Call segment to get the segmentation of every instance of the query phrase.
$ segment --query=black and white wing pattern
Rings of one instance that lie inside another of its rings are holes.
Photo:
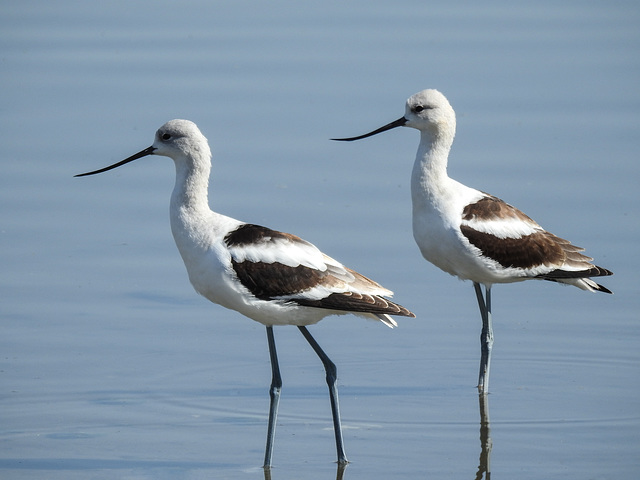
[[[339,262],[324,254],[312,244],[294,235],[277,231],[253,224],[242,224],[225,236],[224,241],[231,255],[231,264],[237,278],[257,299],[268,301],[278,301],[305,306],[347,312],[372,314],[390,326],[397,325],[388,315],[415,317],[409,310],[385,298],[393,293],[372,280],[344,266]]]
[[[581,253],[585,249],[573,245],[567,240],[558,237],[547,231],[518,209],[491,195],[486,195],[479,200],[466,206],[463,211],[460,229],[465,238],[481,252],[482,257],[505,269],[517,270],[525,277],[541,278],[546,280],[577,284],[580,280],[590,289],[611,293],[608,289],[587,278],[612,275],[610,271],[592,264],[592,258]]]

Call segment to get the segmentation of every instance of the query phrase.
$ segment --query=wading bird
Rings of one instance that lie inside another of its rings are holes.
[[[449,274],[473,282],[483,322],[481,337],[481,359],[478,386],[479,393],[488,393],[490,358],[493,341],[491,310],[491,289],[493,284],[516,282],[531,279],[542,279],[572,285],[587,291],[612,292],[588,278],[612,275],[610,271],[590,263],[593,259],[582,254],[583,249],[548,232],[521,211],[496,197],[464,185],[449,177],[447,173],[448,156],[455,136],[456,124],[455,112],[443,94],[436,90],[428,89],[411,96],[406,103],[405,115],[397,120],[364,135],[332,140],[347,141],[359,140],[401,126],[411,127],[419,130],[421,136],[411,178],[411,190],[413,209],[413,232],[415,240],[424,258]],[[486,287],[484,296],[480,285]]]
[[[337,369],[306,328],[329,315],[351,313],[380,321],[390,327],[398,326],[390,315],[415,317],[409,310],[384,298],[392,295],[391,291],[324,254],[312,244],[294,235],[247,223],[213,212],[208,206],[208,184],[211,165],[211,153],[207,140],[193,122],[186,120],[171,120],[158,129],[153,145],[113,165],[77,176],[85,176],[104,172],[149,155],[169,156],[175,163],[176,179],[170,202],[170,223],[174,238],[187,270],[190,281],[197,292],[213,302],[238,312],[266,326],[272,373],[270,392],[270,405],[264,466],[270,468],[278,407],[282,382],[280,374],[273,332],[274,325],[295,325],[322,361],[329,389],[338,460],[341,465],[347,463],[342,437],[337,390]]]

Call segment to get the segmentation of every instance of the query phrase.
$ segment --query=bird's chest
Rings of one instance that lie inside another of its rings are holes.
[[[460,230],[463,207],[470,201],[469,195],[463,195],[459,192],[440,192],[439,195],[425,196],[419,201],[413,203],[413,228],[414,238],[424,258],[446,272],[463,278],[467,276],[465,272],[477,261],[469,252]]]
[[[184,263],[191,283],[196,291],[215,303],[225,305],[226,299],[233,296],[229,291],[232,280],[230,273],[231,265],[231,258],[223,240],[225,231],[229,229],[227,225],[222,224],[223,218],[213,222],[210,216],[203,215],[202,217],[185,215],[184,212],[177,212],[172,218],[172,231],[176,245]]]

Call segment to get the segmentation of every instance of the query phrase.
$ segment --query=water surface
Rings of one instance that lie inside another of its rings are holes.
[[[501,2],[266,2],[110,2],[107,6],[68,1],[26,2],[1,6],[3,158],[0,180],[0,316],[1,322],[0,477],[16,479],[261,478],[270,374],[264,327],[198,297],[191,289],[169,231],[167,212],[174,171],[170,159],[151,157],[97,177],[75,180],[72,175],[111,164],[150,145],[156,128],[171,118],[189,118],[198,124],[214,148],[211,207],[234,217],[301,235],[338,259],[396,291],[396,300],[414,310],[418,319],[401,319],[398,330],[352,317],[329,318],[311,330],[338,366],[348,466],[342,478],[475,478],[482,459],[490,456],[493,479],[636,479],[640,471],[639,308],[637,239],[639,232],[639,9],[635,2],[539,2],[532,6]],[[480,320],[472,287],[439,271],[421,259],[411,237],[409,174],[419,135],[405,128],[346,146],[327,139],[363,133],[401,116],[406,97],[429,86],[442,90],[458,113],[458,132],[449,168],[452,177],[506,199],[555,233],[583,247],[615,276],[602,280],[616,295],[597,295],[540,281],[494,288],[495,343],[490,393],[490,432],[481,429],[476,385]],[[336,478],[334,446],[324,376],[320,363],[295,328],[276,329],[284,384],[271,478]],[[489,432],[492,448],[481,450]]]

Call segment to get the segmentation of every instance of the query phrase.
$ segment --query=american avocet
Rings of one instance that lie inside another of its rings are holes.
[[[316,323],[328,315],[351,313],[380,321],[391,328],[398,325],[389,315],[415,317],[409,310],[384,298],[393,295],[391,291],[324,254],[313,245],[294,235],[243,222],[211,211],[208,204],[208,183],[211,166],[211,153],[207,140],[193,122],[186,120],[171,120],[158,129],[153,145],[113,165],[77,176],[85,176],[104,172],[149,155],[169,156],[175,163],[176,179],[170,203],[170,224],[176,244],[185,264],[191,282],[196,291],[211,301],[240,313],[266,326],[272,373],[269,416],[264,466],[270,467],[280,393],[282,384],[273,333],[273,325],[296,325],[323,363],[329,388],[338,460],[341,465],[347,463],[342,436],[338,401],[336,367],[305,327]]]
[[[493,284],[515,282],[531,279],[541,279],[573,285],[584,290],[612,293],[607,289],[588,278],[611,275],[610,271],[590,263],[593,259],[580,253],[584,249],[577,247],[545,230],[521,211],[494,196],[466,186],[447,176],[448,155],[454,139],[456,126],[455,112],[443,94],[430,88],[408,98],[404,117],[364,135],[333,140],[349,141],[361,139],[401,126],[416,128],[421,132],[421,138],[412,172],[411,183],[414,238],[424,258],[448,273],[473,282],[482,317],[481,347],[482,351],[478,387],[480,394],[488,391],[490,359],[493,337],[491,318],[491,288]],[[481,290],[481,285],[485,286],[485,296]]]

